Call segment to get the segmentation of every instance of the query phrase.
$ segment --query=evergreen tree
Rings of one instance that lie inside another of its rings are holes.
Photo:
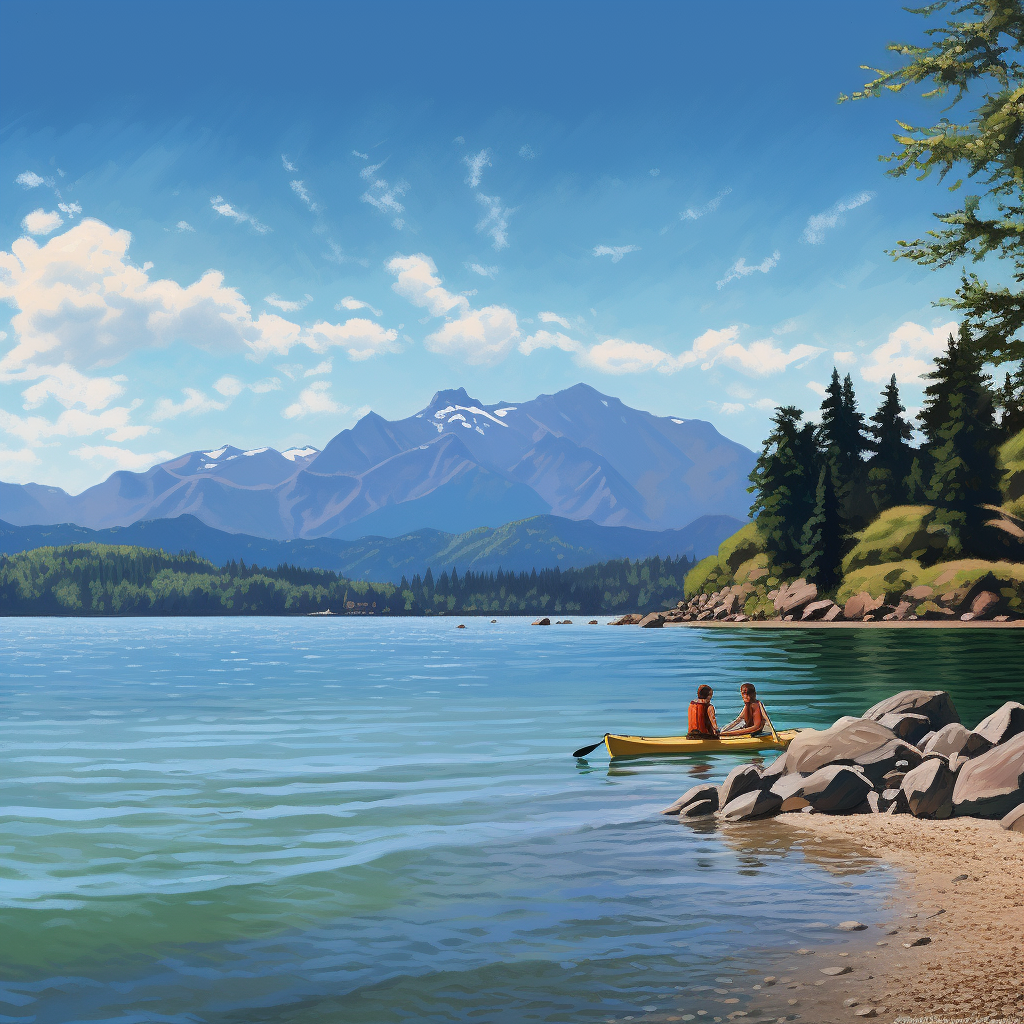
[[[868,492],[877,511],[881,512],[890,507],[905,503],[908,499],[905,481],[911,472],[914,458],[914,450],[909,443],[913,433],[911,425],[902,415],[906,410],[900,402],[895,374],[883,393],[881,406],[871,419],[870,431],[873,437],[874,453],[868,464]]]
[[[821,420],[815,435],[819,451],[832,465],[843,516],[853,531],[863,525],[874,515],[875,510],[867,495],[866,484],[867,468],[861,456],[872,447],[865,433],[864,418],[857,408],[852,379],[848,374],[842,382],[835,367],[821,407]]]
[[[802,529],[814,508],[815,461],[813,428],[809,423],[801,426],[802,410],[789,406],[777,408],[772,420],[774,427],[750,476],[751,487],[747,490],[755,494],[750,515],[757,523],[772,562],[782,571],[798,567],[802,561],[801,542]]]
[[[828,460],[822,460],[816,488],[814,508],[804,527],[801,538],[801,549],[804,556],[801,566],[802,573],[809,580],[816,583],[821,591],[831,591],[837,586],[841,578],[841,563],[846,539],[833,466]]]
[[[999,429],[1004,441],[1024,430],[1024,362],[1013,373],[1007,372],[1003,385],[996,393],[996,404],[1000,412]]]

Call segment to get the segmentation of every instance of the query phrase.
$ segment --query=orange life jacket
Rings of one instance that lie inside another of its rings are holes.
[[[711,723],[709,712],[710,701],[706,699],[695,699],[690,702],[688,714],[688,732],[714,736],[715,730]]]

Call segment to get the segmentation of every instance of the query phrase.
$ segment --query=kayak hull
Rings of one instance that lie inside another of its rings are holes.
[[[610,757],[697,753],[744,753],[762,750],[785,750],[800,729],[778,731],[778,740],[773,735],[726,738],[689,739],[685,736],[652,737],[609,734],[605,734],[604,741]]]

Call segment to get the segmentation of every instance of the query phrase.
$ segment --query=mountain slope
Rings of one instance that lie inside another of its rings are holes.
[[[728,517],[703,517],[682,530],[648,531],[603,526],[542,515],[493,528],[480,528],[456,535],[426,528],[396,538],[366,537],[354,541],[331,538],[279,541],[215,530],[188,514],[174,518],[143,522],[98,531],[68,524],[49,526],[14,526],[0,521],[0,553],[11,554],[44,546],[95,543],[161,548],[166,552],[192,551],[220,566],[233,559],[273,567],[285,562],[305,568],[327,568],[349,578],[396,582],[431,568],[435,574],[453,569],[481,571],[581,567],[612,559],[661,556],[701,558],[717,550],[718,544],[743,524]]]

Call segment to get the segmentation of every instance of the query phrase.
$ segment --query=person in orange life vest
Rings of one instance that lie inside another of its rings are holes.
[[[722,735],[731,737],[760,735],[766,731],[767,721],[763,706],[757,698],[755,686],[748,682],[742,685],[740,691],[743,702],[743,707],[739,716],[723,728]]]
[[[717,738],[719,734],[714,707],[710,701],[713,691],[709,685],[703,684],[697,688],[697,698],[689,703],[687,739],[712,738]]]

